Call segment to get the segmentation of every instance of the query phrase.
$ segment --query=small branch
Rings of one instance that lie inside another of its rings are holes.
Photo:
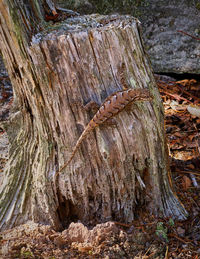
[[[175,94],[173,94],[168,92],[164,90],[163,89],[162,87],[161,92],[162,92],[167,95],[179,101],[182,100],[186,101],[190,103],[192,103],[192,102],[185,98],[180,96],[181,95]]]
[[[184,243],[189,244],[187,243],[192,243],[192,241],[188,239],[184,238],[186,239],[181,238],[173,233],[169,233],[168,235],[169,237],[173,237]]]
[[[181,33],[190,37],[196,40],[200,40],[200,38],[196,37],[181,30],[177,30],[177,32]]]
[[[195,171],[196,172],[191,171],[181,170],[176,170],[176,171],[179,175],[179,173],[186,174],[184,173],[189,174],[191,174],[195,175],[200,176],[200,173],[199,173]]]

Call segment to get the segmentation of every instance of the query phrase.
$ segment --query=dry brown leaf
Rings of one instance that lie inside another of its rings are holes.
[[[196,136],[192,135],[189,135],[188,137],[190,141],[193,141],[193,138]]]
[[[187,164],[187,168],[191,169],[195,169],[195,166],[193,164],[189,164],[188,166]]]
[[[184,190],[186,190],[191,187],[192,183],[192,182],[189,177],[185,176],[183,176],[182,179],[182,186]]]
[[[193,79],[192,79],[188,82],[191,84],[196,84],[197,82],[197,80]]]
[[[183,137],[183,133],[182,135],[181,132],[176,132],[173,134],[177,137]]]
[[[92,246],[85,246],[81,247],[82,246],[78,247],[78,251],[83,252],[88,252],[92,250]]]
[[[186,79],[184,80],[176,81],[176,84],[181,84],[179,85],[185,86],[189,84],[190,84],[190,80]]]

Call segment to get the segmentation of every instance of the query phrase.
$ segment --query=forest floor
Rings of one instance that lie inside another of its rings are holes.
[[[200,258],[200,201],[199,197],[200,191],[200,107],[200,82],[193,79],[187,79],[179,81],[166,76],[155,75],[156,81],[162,97],[165,110],[165,122],[166,132],[170,154],[171,172],[175,191],[189,213],[189,218],[185,221],[174,221],[170,218],[166,219],[160,218],[156,218],[145,213],[142,209],[138,211],[137,219],[131,224],[125,224],[122,222],[109,222],[97,225],[93,229],[89,229],[81,223],[71,223],[68,229],[61,232],[57,232],[50,227],[31,222],[1,233],[0,234],[0,258],[46,258],[50,259],[63,258],[97,258],[112,259],[123,258],[146,259],[161,258],[165,259],[174,258],[195,259]],[[12,101],[12,93],[10,84],[6,75],[0,75],[1,96],[0,97],[0,117],[3,121],[9,113],[9,108]],[[5,132],[0,128],[0,185],[3,171],[7,158],[8,146],[8,141]]]

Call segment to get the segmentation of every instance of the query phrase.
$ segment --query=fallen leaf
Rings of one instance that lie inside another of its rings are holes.
[[[185,176],[183,176],[182,179],[182,185],[184,190],[186,190],[191,187],[192,182],[191,181],[189,177]]]
[[[82,246],[78,247],[78,250],[81,252],[87,252],[91,250],[92,250],[92,246],[87,246],[81,247]]]
[[[195,166],[193,164],[189,164],[188,166],[187,164],[187,168],[191,169],[195,169]]]
[[[183,137],[183,133],[182,135],[180,132],[176,132],[173,134],[177,137]]]
[[[179,84],[185,86],[189,84],[190,84],[190,80],[186,79],[184,80],[176,81],[176,84]]]
[[[195,136],[193,135],[189,135],[188,137],[191,142]]]

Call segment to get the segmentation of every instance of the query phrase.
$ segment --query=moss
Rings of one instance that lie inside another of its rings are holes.
[[[31,39],[33,33],[40,29],[44,26],[45,22],[43,19],[41,12],[40,7],[38,0],[32,0],[30,5],[32,5],[32,11],[28,10],[29,6],[25,5],[26,4],[20,5],[17,3],[14,5],[8,2],[8,5],[13,24],[15,34],[20,47],[23,53],[23,42],[25,42]],[[27,21],[28,26],[24,23],[23,19]],[[31,31],[30,32],[30,27],[35,29]]]
[[[92,13],[97,12],[101,14],[109,14],[114,12],[118,12],[124,14],[124,13],[134,15],[141,15],[142,13],[139,9],[144,6],[148,6],[148,0],[99,0],[89,0],[87,4],[84,0],[83,2],[79,1],[71,0],[64,4],[66,8],[74,8],[80,12],[81,13]]]
[[[31,251],[27,251],[23,249],[24,247],[21,249],[21,256],[24,258],[33,258],[34,256],[32,252]]]
[[[174,25],[175,21],[174,17],[169,23],[169,27],[175,26]]]
[[[200,35],[200,27],[196,29],[195,28],[195,33],[196,35]]]
[[[196,10],[197,8],[200,12],[200,2],[196,3]]]

